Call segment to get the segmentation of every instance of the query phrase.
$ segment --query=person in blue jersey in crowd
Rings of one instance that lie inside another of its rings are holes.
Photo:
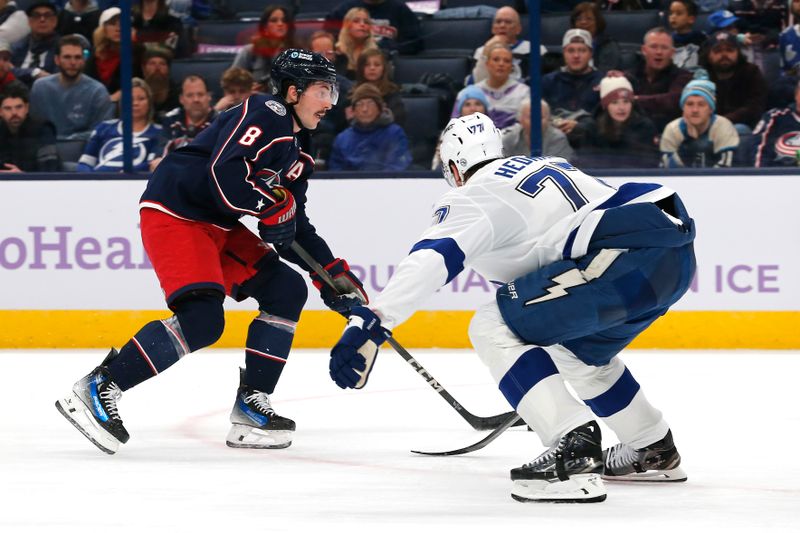
[[[311,270],[289,247],[294,240],[348,290],[342,295],[327,288],[313,272],[311,276],[326,305],[343,314],[354,304],[367,302],[366,292],[344,259],[336,259],[305,213],[309,175],[315,162],[306,154],[307,130],[313,130],[338,98],[335,67],[322,55],[292,48],[277,56],[271,70],[272,95],[252,94],[242,103],[225,111],[190,143],[166,155],[153,174],[140,201],[141,231],[144,245],[173,316],[148,323],[117,351],[113,349],[102,363],[74,385],[71,393],[55,403],[60,412],[93,443],[107,453],[113,453],[130,438],[117,409],[121,393],[160,373],[190,353],[218,341],[224,329],[224,296],[240,301],[251,297],[258,303],[259,313],[250,324],[245,345],[245,368],[240,371],[240,384],[230,418],[232,425],[226,441],[229,446],[243,448],[285,448],[291,444],[295,422],[276,414],[269,400],[289,356],[296,325],[308,294],[303,277],[280,259],[284,259]],[[246,215],[258,219],[258,236],[247,229],[239,220]]]
[[[478,309],[469,327],[470,340],[509,403],[549,448],[532,462],[511,470],[512,496],[519,501],[588,503],[607,499],[602,479],[634,481],[681,481],[686,480],[668,423],[642,393],[639,385],[617,354],[687,292],[695,271],[695,226],[675,191],[654,183],[626,183],[617,189],[584,173],[561,158],[503,157],[501,135],[488,116],[478,113],[451,120],[442,136],[441,153],[445,178],[453,188],[435,203],[433,220],[371,305],[352,307],[347,327],[331,352],[330,376],[341,388],[361,388],[366,384],[380,345],[432,294],[470,267],[499,284],[495,300]],[[603,452],[597,416],[615,432],[621,442]],[[582,402],[569,393],[563,381],[568,381]]]
[[[160,154],[162,127],[153,123],[154,110],[152,93],[146,82],[139,78],[133,78],[132,83],[133,154],[132,158],[133,170],[137,172],[148,172],[149,163]],[[77,171],[86,172],[120,172],[123,168],[123,158],[122,121],[118,119],[101,122],[93,131],[78,162]]]
[[[412,160],[408,145],[408,140],[402,128],[395,123],[390,109],[386,106],[379,89],[371,83],[362,83],[355,88],[351,96],[353,115],[352,125],[335,137],[328,165],[329,170],[391,171],[404,170],[408,168]]]

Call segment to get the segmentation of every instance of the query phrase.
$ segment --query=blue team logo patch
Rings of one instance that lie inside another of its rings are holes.
[[[447,218],[451,207],[448,204],[437,209],[433,214],[433,225],[440,224]]]
[[[270,100],[265,103],[266,107],[267,107],[280,116],[286,116],[286,109],[283,105],[278,102],[273,100]]]

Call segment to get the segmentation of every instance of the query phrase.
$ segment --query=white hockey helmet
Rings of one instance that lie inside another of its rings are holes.
[[[450,168],[450,162],[453,162],[462,178],[466,172],[476,165],[485,161],[503,157],[503,151],[501,134],[489,117],[481,113],[477,112],[470,115],[451,119],[445,128],[441,136],[440,155],[442,163],[443,174],[448,183],[453,187],[461,186],[464,182],[458,183]]]

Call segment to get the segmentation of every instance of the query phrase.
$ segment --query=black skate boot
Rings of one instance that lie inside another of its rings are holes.
[[[240,448],[278,449],[290,446],[296,425],[294,421],[276,414],[271,405],[268,394],[251,388],[244,384],[244,370],[240,368],[240,385],[238,389],[235,403],[230,416],[232,427],[228,434],[226,442],[229,447]]]
[[[566,434],[552,447],[530,463],[511,470],[511,478],[514,483],[512,498],[522,502],[589,503],[605,501],[607,494],[599,473],[603,471],[600,427],[593,421],[576,428]]]
[[[646,447],[636,450],[625,444],[621,443],[617,444],[603,452],[603,460],[604,468],[602,478],[608,480],[640,481],[655,482],[675,482],[686,481],[687,476],[680,466],[681,458],[674,444],[670,429],[664,438]]]
[[[122,392],[118,385],[113,382],[105,366],[99,366],[86,376],[74,384],[72,393],[55,403],[56,407],[80,432],[105,453],[113,454],[118,450],[120,443],[126,443],[129,439],[129,435],[118,413],[117,401],[121,398]],[[112,349],[104,363],[116,355],[116,350]]]

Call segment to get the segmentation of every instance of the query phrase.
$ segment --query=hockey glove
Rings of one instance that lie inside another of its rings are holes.
[[[277,186],[272,188],[270,192],[275,196],[276,202],[260,213],[258,227],[259,234],[262,240],[279,248],[289,245],[294,239],[296,228],[296,204],[293,196],[289,190],[283,187]]]
[[[312,284],[320,291],[323,302],[332,310],[343,315],[347,315],[352,307],[368,304],[369,300],[362,283],[352,272],[347,262],[342,259],[336,259],[324,268],[330,275],[334,282],[336,289],[331,288],[315,271],[311,273]]]
[[[375,361],[379,346],[390,336],[391,332],[381,326],[379,317],[367,307],[358,306],[350,309],[350,318],[341,338],[331,351],[330,370],[330,375],[334,382],[341,388],[352,388],[359,389],[365,386]]]

